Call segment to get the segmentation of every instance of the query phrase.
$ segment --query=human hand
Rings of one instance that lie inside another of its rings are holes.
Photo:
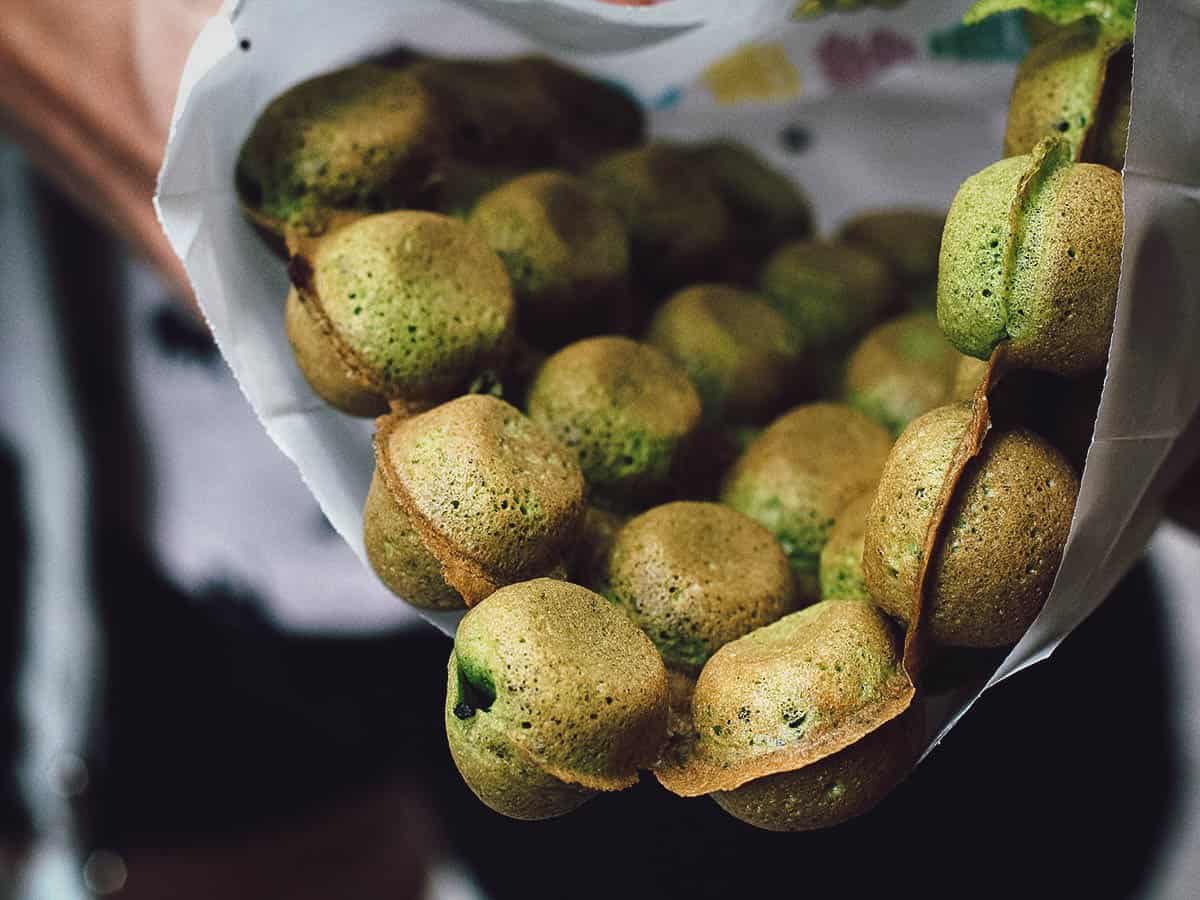
[[[80,204],[122,236],[138,254],[148,259],[183,297],[193,298],[185,272],[162,233],[152,203],[157,173],[162,161],[174,97],[189,48],[207,17],[217,10],[221,0],[109,0],[103,3],[79,3],[74,0],[5,0],[0,6],[5,21],[0,33],[0,122],[28,149],[31,161]]]

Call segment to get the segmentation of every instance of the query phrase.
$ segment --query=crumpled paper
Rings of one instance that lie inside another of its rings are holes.
[[[964,33],[957,25],[970,0],[926,0],[889,12],[871,11],[793,22],[794,0],[674,0],[646,8],[577,0],[239,0],[211,19],[194,45],[183,77],[157,199],[162,225],[185,266],[220,349],[270,436],[296,466],[331,522],[362,559],[361,512],[372,472],[371,423],[340,415],[315,398],[293,363],[282,323],[287,275],[240,215],[232,181],[238,149],[259,113],[274,96],[305,78],[403,45],[445,56],[503,57],[536,50],[625,85],[649,107],[652,134],[676,139],[729,135],[751,144],[811,194],[823,233],[861,209],[898,205],[946,209],[962,180],[998,158],[1014,64],[1014,27]],[[1125,179],[1126,233],[1116,330],[1102,402],[1062,568],[1041,616],[988,682],[928,701],[929,747],[934,746],[985,688],[1046,657],[1104,598],[1139,555],[1159,517],[1162,496],[1200,435],[1184,435],[1200,401],[1200,257],[1195,245],[1200,226],[1200,124],[1190,86],[1200,84],[1200,9],[1195,0],[1153,0],[1139,8],[1134,61],[1133,111]],[[730,74],[785,88],[742,94],[772,99],[727,104]],[[460,615],[433,612],[426,618],[451,634]]]

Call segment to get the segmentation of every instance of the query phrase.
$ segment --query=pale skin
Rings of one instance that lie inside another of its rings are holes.
[[[159,270],[182,297],[192,297],[184,271],[160,230],[151,202],[179,80],[190,45],[208,17],[220,7],[220,0],[103,0],[81,3],[74,0],[0,0],[0,125],[28,148],[30,160],[88,211],[107,224]]]

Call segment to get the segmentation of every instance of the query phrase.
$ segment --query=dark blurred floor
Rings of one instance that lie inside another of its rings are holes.
[[[0,772],[0,834],[9,845],[23,845],[30,832],[29,814],[18,784],[16,767],[12,764],[19,756],[23,743],[16,686],[25,634],[25,605],[21,600],[26,594],[29,548],[28,532],[22,515],[21,472],[18,458],[12,447],[0,439],[0,548],[0,597],[8,601],[0,603],[0,684],[8,688],[0,694],[0,761],[8,763]]]
[[[570,817],[546,823],[512,823],[484,809],[462,784],[450,762],[440,723],[448,640],[433,632],[369,640],[288,640],[177,603],[154,581],[120,585],[150,640],[131,637],[117,643],[87,809],[95,842],[108,847],[173,846],[218,840],[231,831],[273,829],[363,785],[384,784],[400,773],[424,786],[453,847],[493,898],[651,896],[669,898],[748,896],[792,889],[856,896],[918,879],[934,895],[1026,895],[1036,876],[1039,896],[1132,897],[1152,866],[1171,808],[1177,768],[1169,713],[1175,697],[1164,669],[1163,618],[1144,566],[1047,662],[989,692],[907,783],[873,815],[825,833],[770,835],[736,823],[706,799],[683,801],[667,794],[649,777],[628,793],[598,798]],[[401,809],[377,811],[400,818]]]

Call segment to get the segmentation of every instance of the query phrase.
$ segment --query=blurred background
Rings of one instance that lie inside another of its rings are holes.
[[[197,0],[79,5],[58,0],[6,0],[0,31],[0,598],[0,897],[64,900],[94,896],[137,898],[306,898],[714,897],[794,890],[863,893],[922,878],[931,892],[1193,898],[1200,878],[1200,714],[1200,539],[1179,521],[1199,525],[1200,485],[1179,491],[1175,513],[1113,596],[1052,658],[990,692],[907,782],[874,814],[825,833],[763,834],[728,818],[706,799],[679,801],[648,780],[620,797],[600,797],[567,819],[531,825],[506,821],[479,805],[453,770],[440,721],[449,641],[385,593],[329,526],[292,466],[272,445],[241,395],[190,299],[179,268],[159,233],[150,202],[176,85],[190,41],[213,3]]]

